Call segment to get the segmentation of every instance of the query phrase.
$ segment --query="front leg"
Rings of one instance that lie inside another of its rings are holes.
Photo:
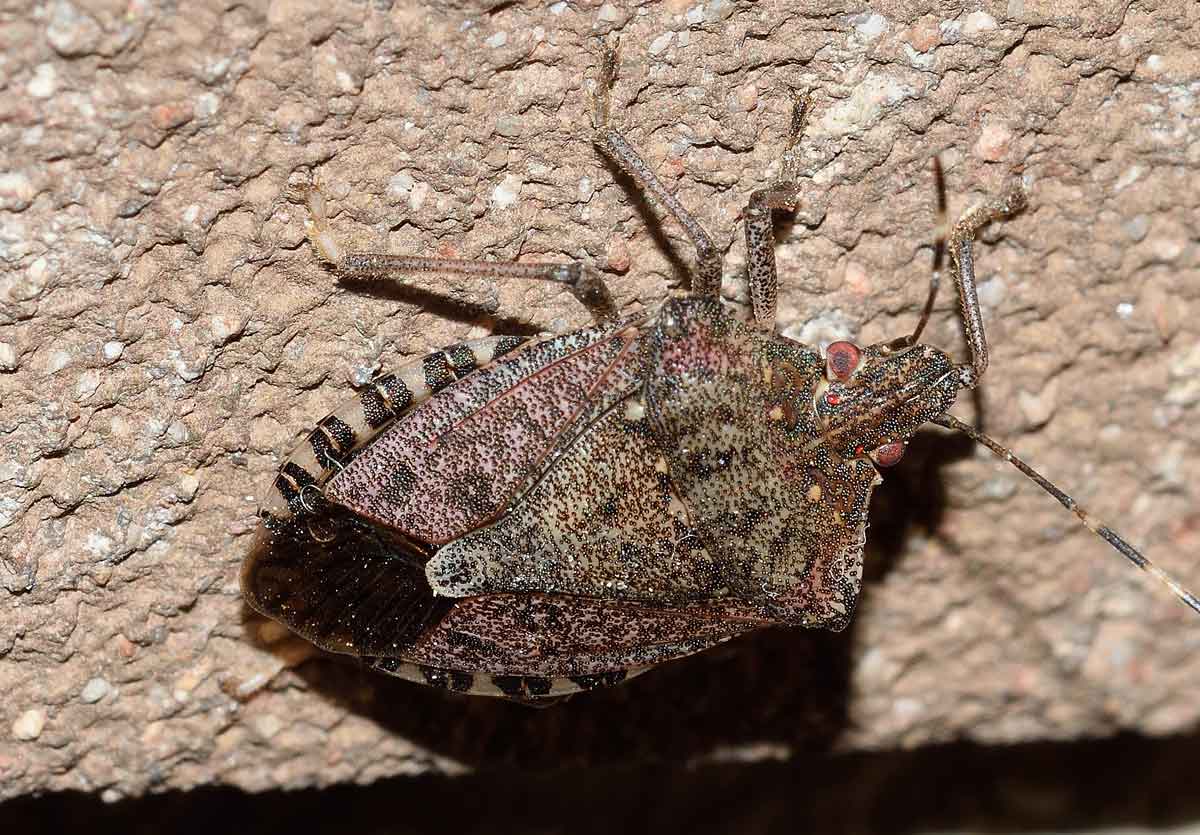
[[[772,212],[776,209],[796,210],[798,204],[799,188],[799,160],[796,146],[804,128],[811,104],[811,97],[794,99],[789,134],[781,159],[781,170],[778,180],[770,187],[753,192],[743,213],[746,240],[748,282],[754,320],[759,328],[769,331],[774,329],[776,316],[778,280],[774,248],[775,244]]]

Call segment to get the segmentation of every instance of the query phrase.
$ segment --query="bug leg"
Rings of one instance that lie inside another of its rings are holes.
[[[764,330],[773,330],[775,322],[778,284],[772,211],[777,208],[793,211],[797,208],[799,195],[799,157],[797,145],[804,128],[811,105],[811,96],[794,98],[788,138],[781,157],[781,168],[778,180],[771,186],[753,192],[743,213],[747,252],[747,266],[749,289],[755,323]]]
[[[305,222],[307,235],[316,254],[342,277],[351,280],[403,280],[419,274],[461,275],[495,280],[518,279],[545,281],[561,284],[586,306],[598,322],[616,317],[616,308],[606,284],[596,270],[579,261],[563,263],[526,263],[440,258],[345,250],[329,229],[324,196],[316,185],[306,184],[293,189],[291,196],[306,205],[309,214]]]
[[[669,192],[632,144],[611,122],[611,94],[618,68],[618,40],[613,36],[604,42],[599,76],[592,99],[593,108],[594,144],[603,155],[633,180],[642,191],[655,199],[666,212],[682,227],[696,249],[699,272],[691,285],[694,294],[714,297],[719,294],[722,268],[722,258],[710,236],[674,195]]]
[[[970,362],[957,366],[960,377],[959,387],[971,389],[975,387],[988,366],[989,354],[978,298],[972,252],[972,244],[978,232],[987,224],[1014,214],[1026,205],[1027,196],[1020,182],[1016,181],[1010,185],[1000,197],[992,199],[965,212],[955,224],[949,238],[950,272],[959,296],[960,312],[967,338]]]

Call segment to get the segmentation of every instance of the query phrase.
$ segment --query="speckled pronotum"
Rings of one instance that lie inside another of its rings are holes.
[[[847,624],[860,590],[868,502],[882,468],[899,461],[908,438],[926,421],[963,432],[1018,468],[1130,561],[1156,576],[1198,613],[1200,601],[1011,452],[948,413],[959,391],[976,386],[988,365],[988,346],[976,294],[972,242],[981,227],[1020,210],[1026,197],[1019,185],[963,215],[949,233],[949,271],[958,295],[970,359],[961,363],[918,341],[937,287],[937,269],[924,314],[912,335],[867,347],[837,341],[820,352],[774,333],[777,282],[771,211],[796,208],[800,189],[797,152],[809,103],[797,99],[777,183],[752,194],[744,212],[752,322],[744,323],[720,301],[721,256],[700,224],[662,184],[631,143],[610,121],[610,94],[617,68],[615,41],[604,47],[594,99],[594,142],[601,153],[687,232],[699,261],[690,292],[673,294],[652,310],[625,317],[616,312],[601,277],[584,264],[511,264],[344,251],[329,227],[323,195],[313,186],[304,189],[310,239],[317,254],[345,279],[384,280],[437,272],[561,283],[593,310],[594,326],[542,339],[496,336],[456,345],[377,378],[318,425],[280,468],[261,508],[262,532],[241,576],[249,604],[329,651],[352,654],[379,671],[458,691],[533,701],[615,684],[662,662],[702,650],[749,630],[775,624],[841,629]]]

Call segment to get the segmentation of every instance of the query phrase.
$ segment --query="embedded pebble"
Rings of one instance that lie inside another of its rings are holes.
[[[883,108],[897,103],[914,95],[915,91],[894,78],[871,72],[852,91],[849,97],[827,108],[820,120],[819,127],[826,135],[837,137],[852,134],[871,126],[881,118]]]
[[[103,677],[94,677],[87,682],[82,689],[79,697],[81,701],[87,704],[93,704],[98,702],[111,692],[111,685]]]
[[[105,359],[109,361],[114,361],[122,356],[124,349],[124,344],[118,341],[107,341],[102,348],[102,352]]]
[[[941,40],[941,30],[933,20],[927,18],[908,29],[906,41],[916,53],[927,53],[939,44]]]
[[[415,183],[414,178],[408,172],[402,171],[393,175],[389,180],[386,190],[389,197],[395,200],[399,200],[408,196]]]
[[[491,202],[494,207],[500,209],[506,209],[512,207],[518,200],[523,183],[523,178],[519,175],[510,173],[505,176],[501,183],[494,188],[491,197]]]
[[[264,714],[253,719],[251,723],[257,733],[265,739],[269,739],[275,736],[282,729],[283,725],[282,721],[276,716],[272,714]]]
[[[218,344],[225,344],[233,338],[241,334],[245,327],[246,323],[242,318],[229,315],[218,314],[213,316],[210,321],[210,326],[214,342]]]
[[[732,112],[740,111],[745,112],[753,111],[757,107],[759,96],[759,92],[757,87],[754,83],[749,83],[738,88],[733,91],[729,98],[728,109]]]
[[[582,202],[589,202],[595,192],[595,185],[589,177],[584,176],[578,181],[577,190],[579,198]]]
[[[520,136],[523,122],[520,116],[512,114],[503,114],[496,118],[496,132],[501,135],[507,137],[515,137]]]
[[[1133,165],[1119,176],[1114,185],[1114,191],[1120,191],[1137,181],[1144,172],[1141,166],[1137,165]]]
[[[1143,240],[1148,232],[1150,222],[1147,216],[1143,214],[1138,214],[1123,224],[1122,229],[1130,239],[1136,242]]]
[[[94,369],[88,369],[81,374],[76,383],[76,400],[79,401],[85,400],[95,393],[99,386],[101,381],[100,372]]]
[[[887,18],[877,13],[873,13],[866,14],[865,18],[860,17],[860,22],[855,23],[854,27],[857,34],[865,40],[870,41],[877,38],[888,29],[888,23]]]
[[[993,30],[997,28],[996,20],[989,14],[983,11],[977,11],[968,14],[962,25],[962,33],[969,37]]]
[[[623,274],[629,270],[631,265],[631,259],[628,247],[622,239],[616,239],[609,246],[606,253],[605,259],[607,267],[614,272]]]
[[[704,18],[706,23],[713,23],[730,17],[735,12],[735,5],[729,0],[709,0],[705,7]]]
[[[116,544],[112,538],[101,532],[97,531],[93,531],[88,534],[85,544],[87,551],[100,560],[108,558],[114,552]]]
[[[674,36],[674,32],[667,32],[654,39],[648,47],[648,51],[650,55],[657,56],[666,51],[669,47]]]
[[[30,709],[19,716],[14,722],[11,728],[12,736],[20,741],[31,741],[37,739],[43,731],[47,718],[44,710],[38,709]]]
[[[103,34],[98,22],[89,15],[81,13],[74,4],[63,0],[53,4],[48,27],[44,30],[46,38],[54,50],[64,56],[82,55],[94,52],[99,45]]]
[[[1200,342],[1191,346],[1187,353],[1172,360],[1168,367],[1168,376],[1169,384],[1164,399],[1166,403],[1179,406],[1190,406],[1200,401]]]
[[[194,436],[192,432],[184,422],[177,420],[170,424],[167,428],[166,434],[169,439],[176,444],[182,444],[193,440]]]
[[[70,352],[64,349],[58,349],[51,352],[47,360],[45,370],[46,374],[53,374],[58,372],[69,366],[72,361],[72,356]]]
[[[17,355],[14,346],[10,343],[4,342],[0,342],[0,371],[14,371],[18,366]]]
[[[498,48],[504,46],[508,40],[508,33],[505,31],[499,31],[485,39],[484,43],[488,46],[494,48]]]
[[[215,115],[219,108],[220,104],[220,100],[215,94],[209,93],[205,93],[198,96],[193,105],[193,116],[197,119],[208,119]]]
[[[996,309],[1006,297],[1008,288],[1004,279],[998,276],[982,282],[978,284],[978,297],[982,306],[988,309]]]
[[[864,298],[871,294],[872,288],[866,269],[863,265],[855,261],[848,261],[845,268],[844,277],[846,288],[857,297]]]
[[[1018,405],[1029,425],[1035,427],[1041,426],[1048,422],[1057,407],[1057,398],[1059,386],[1057,377],[1042,387],[1041,392],[1032,392],[1025,390],[1019,391],[1017,397]]]
[[[0,300],[17,302],[34,300],[45,290],[48,283],[49,266],[45,257],[38,257],[23,271],[10,271],[0,283]],[[27,203],[33,196],[32,190],[27,197],[6,188],[9,183],[7,179],[9,175],[0,175],[0,206],[4,197],[12,197],[22,203]],[[13,175],[23,178],[25,175]]]
[[[26,86],[27,93],[34,98],[48,98],[54,94],[57,88],[56,70],[52,64],[44,63],[35,68],[33,77]]]
[[[787,327],[782,331],[783,335],[807,345],[814,346],[822,350],[834,341],[853,339],[852,319],[839,309],[823,312],[803,323]]]
[[[973,149],[976,156],[986,161],[995,162],[1003,159],[1007,151],[1013,135],[1011,130],[1003,123],[987,120]]]
[[[175,495],[180,499],[186,502],[192,501],[197,494],[200,482],[198,477],[193,473],[188,473],[181,476],[176,486]]]
[[[421,182],[417,182],[413,187],[409,197],[409,205],[411,210],[418,211],[424,204],[430,192],[430,187],[427,183]]]

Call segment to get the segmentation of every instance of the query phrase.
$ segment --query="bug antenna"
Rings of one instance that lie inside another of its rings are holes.
[[[1068,495],[1018,457],[1010,450],[972,426],[947,413],[932,419],[935,424],[961,432],[988,449],[998,457],[1010,463],[1075,515],[1083,525],[1106,541],[1131,563],[1149,573],[1169,588],[1189,608],[1200,615],[1200,600],[1165,571],[1154,564],[1116,532],[1094,519]]]
[[[940,158],[935,155],[932,160],[937,200],[937,211],[935,223],[935,242],[933,263],[928,294],[917,324],[912,333],[899,339],[892,345],[897,349],[917,344],[932,314],[940,286],[948,227],[947,202],[944,176]]]

